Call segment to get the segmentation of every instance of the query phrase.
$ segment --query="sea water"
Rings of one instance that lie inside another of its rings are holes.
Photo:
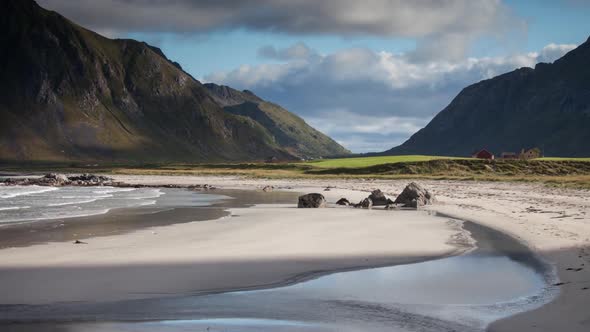
[[[151,205],[156,204],[156,199],[164,193],[160,190],[155,188],[126,188],[102,187],[55,187],[33,186],[0,186],[0,225],[5,224],[64,218],[88,216],[107,213],[110,209]]]

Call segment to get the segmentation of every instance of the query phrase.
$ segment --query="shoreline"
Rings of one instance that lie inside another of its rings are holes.
[[[26,247],[30,245],[79,240],[86,240],[99,237],[124,234],[152,227],[164,226],[190,222],[213,220],[228,216],[227,206],[248,207],[255,203],[262,194],[243,190],[221,190],[198,192],[188,191],[182,195],[188,197],[201,194],[210,195],[231,196],[231,199],[219,198],[211,201],[210,205],[204,206],[169,205],[169,202],[163,206],[155,205],[114,208],[105,213],[82,216],[62,217],[51,219],[23,221],[0,224],[0,249],[15,247]],[[285,203],[293,200],[297,197],[292,193],[281,194],[277,192],[274,202]],[[178,195],[179,191],[188,190],[184,188],[160,188],[169,196],[156,198],[166,201],[171,200],[170,195]],[[136,222],[141,217],[141,226]]]
[[[430,188],[435,187],[434,191],[437,196],[443,198],[440,204],[427,208],[438,213],[457,217],[458,219],[471,221],[509,235],[527,246],[533,253],[551,264],[558,276],[565,284],[560,286],[561,291],[556,299],[538,309],[521,313],[495,322],[488,327],[488,331],[511,331],[517,327],[522,331],[533,331],[538,326],[551,326],[555,328],[565,328],[569,331],[585,331],[588,327],[587,322],[588,314],[584,312],[584,305],[588,303],[588,296],[575,291],[574,286],[584,287],[589,268],[584,269],[576,274],[565,269],[570,266],[579,265],[579,261],[589,262],[590,252],[585,245],[588,241],[572,245],[568,240],[582,238],[589,235],[586,219],[569,218],[569,212],[561,213],[567,217],[558,219],[561,223],[555,226],[568,229],[573,227],[571,222],[562,222],[571,219],[583,219],[584,223],[577,225],[580,229],[576,237],[571,236],[567,239],[558,238],[543,242],[549,236],[541,232],[531,233],[539,230],[536,218],[530,223],[525,222],[534,212],[527,211],[524,217],[517,216],[516,223],[507,210],[514,206],[504,206],[499,202],[490,203],[485,196],[491,196],[490,201],[497,197],[503,198],[507,187],[514,190],[506,195],[528,193],[533,198],[538,200],[537,196],[546,194],[547,189],[539,193],[529,190],[540,188],[526,184],[487,184],[473,183],[475,197],[459,197],[460,191],[440,189],[450,185],[458,186],[451,181],[420,181],[427,182],[426,186]],[[401,188],[406,181],[383,181],[335,180],[327,182],[284,179],[278,180],[244,179],[237,177],[143,176],[116,176],[117,180],[143,181],[150,177],[148,184],[167,183],[184,183],[188,185],[205,181],[221,188],[244,189],[259,189],[266,185],[273,185],[278,189],[284,189],[289,191],[308,192],[330,186],[331,191],[321,193],[329,195],[345,195],[352,200],[366,196],[366,191],[373,189],[380,188],[391,195],[393,188]],[[560,192],[555,201],[568,201],[572,195],[579,195],[581,191],[571,190],[555,190]],[[587,206],[582,202],[578,207],[577,215],[587,216]],[[565,318],[558,313],[567,307],[572,317]],[[466,183],[460,183],[461,190],[466,187]],[[460,201],[451,203],[449,197]],[[542,227],[545,220],[538,218]],[[545,217],[552,218],[551,215],[534,215]],[[588,198],[582,195],[582,201]],[[358,268],[368,268],[364,265]]]
[[[491,228],[473,223],[469,221],[457,220],[461,223],[457,226],[469,233],[471,241],[467,242],[461,241],[453,243],[458,246],[454,251],[438,257],[426,257],[422,259],[417,258],[406,262],[385,262],[379,265],[357,266],[310,271],[295,275],[291,278],[283,279],[273,283],[267,283],[249,287],[227,288],[182,294],[182,297],[191,296],[204,296],[209,295],[238,293],[259,290],[270,290],[308,281],[332,274],[361,270],[366,270],[405,265],[411,265],[429,261],[441,260],[455,256],[472,255],[485,255],[489,254],[496,255],[510,255],[510,253],[517,252],[530,261],[532,267],[538,273],[544,274],[545,265],[541,265],[541,271],[539,271],[539,265],[535,265],[537,257],[517,240]],[[62,321],[59,316],[48,316],[42,311],[35,313],[34,310],[32,315],[20,317],[30,323],[39,320],[44,321],[54,319],[56,323]],[[537,299],[527,305],[533,305],[552,293],[551,287],[547,287],[541,292],[531,297]],[[76,316],[72,316],[73,321],[78,322],[87,320]],[[521,300],[516,300],[504,303],[513,306]],[[435,218],[447,219],[451,217],[437,214]],[[90,313],[85,312],[86,317],[93,314],[91,309]],[[11,317],[14,323],[20,318]],[[57,312],[62,311],[58,305]],[[155,321],[160,321],[154,317]],[[2,318],[0,313],[0,322]]]
[[[333,272],[412,263],[459,254],[464,248],[457,248],[457,243],[449,244],[448,239],[463,231],[455,224],[441,223],[438,217],[412,211],[399,211],[400,221],[392,224],[388,211],[332,208],[328,209],[299,209],[283,206],[274,207],[261,205],[247,208],[230,208],[232,217],[144,229],[122,235],[101,237],[82,245],[60,242],[17,248],[2,249],[3,259],[0,263],[0,288],[3,294],[2,303],[40,304],[69,301],[111,301],[183,294],[201,294],[231,290],[257,289],[299,282]],[[101,280],[97,273],[107,276],[111,286],[97,291],[92,285]],[[359,233],[358,227],[359,218],[364,218],[373,225]],[[259,234],[273,234],[272,238],[262,239]],[[430,243],[427,247],[418,243],[416,238]],[[291,226],[289,232],[285,232],[285,222]],[[288,218],[272,219],[288,213]],[[420,226],[413,230],[409,225]]]
[[[553,266],[562,283],[558,297],[541,308],[515,315],[492,323],[487,329],[492,332],[515,331],[537,331],[541,329],[586,332],[590,327],[590,314],[586,309],[590,303],[590,222],[590,191],[582,189],[550,188],[539,184],[440,180],[419,180],[434,193],[440,201],[437,205],[432,206],[432,210],[442,213],[453,213],[465,220],[470,220],[507,234],[522,242],[535,253]],[[347,179],[339,180],[273,179],[254,179],[237,176],[168,176],[114,175],[118,180],[154,183],[164,182],[188,184],[206,180],[216,186],[238,188],[260,188],[266,184],[281,188],[299,187],[306,190],[330,186],[349,192],[362,192],[352,200],[360,199],[373,189],[382,189],[386,194],[393,195],[399,193],[410,180]],[[581,271],[570,271],[581,267]],[[567,310],[568,316],[562,313]]]

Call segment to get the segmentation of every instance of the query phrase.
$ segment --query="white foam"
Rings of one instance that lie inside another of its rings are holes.
[[[84,200],[72,201],[60,203],[51,203],[47,205],[53,207],[59,206],[62,206],[80,204],[84,204],[94,202],[98,200],[96,199],[87,199],[89,200]]]
[[[29,206],[13,206],[9,207],[0,207],[0,211],[17,210],[23,209],[27,209],[31,207]]]
[[[14,198],[20,196],[24,196],[43,193],[57,190],[60,188],[52,187],[30,186],[6,186],[0,189],[0,198],[4,199],[9,198]]]

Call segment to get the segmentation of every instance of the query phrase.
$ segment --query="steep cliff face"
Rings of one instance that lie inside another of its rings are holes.
[[[159,49],[134,40],[111,40],[78,26],[56,13],[44,10],[31,0],[5,0],[0,5],[3,14],[0,18],[0,42],[3,46],[0,50],[0,160],[100,160],[123,161],[193,161],[254,160],[275,156],[279,158],[295,158],[297,154],[281,146],[268,129],[255,120],[226,111],[215,96],[199,82],[183,71],[178,64],[167,59]]]
[[[553,156],[590,156],[590,39],[552,64],[539,63],[535,68],[523,68],[467,87],[442,111],[426,126],[401,145],[383,153],[386,154],[423,154],[465,156],[478,149],[485,148],[495,153],[506,151],[518,151],[522,148],[536,147],[543,148],[546,155]]]

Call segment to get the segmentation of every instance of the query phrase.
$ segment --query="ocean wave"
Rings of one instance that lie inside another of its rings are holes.
[[[151,201],[146,201],[139,204],[136,206],[143,206],[154,205],[156,204],[156,200],[149,200]]]
[[[93,193],[100,194],[107,194],[123,192],[128,192],[138,190],[135,188],[121,188],[109,187],[106,189],[94,190]]]
[[[16,224],[32,222],[42,220],[48,220],[74,218],[85,217],[104,214],[108,213],[112,209],[106,208],[107,209],[93,210],[88,210],[78,213],[73,213],[69,212],[65,214],[58,213],[54,215],[45,215],[36,217],[20,218],[16,218],[0,220],[0,225],[5,224],[7,225],[12,224]]]
[[[54,207],[78,204],[84,204],[94,202],[98,200],[98,198],[93,198],[95,199],[91,199],[83,200],[73,201],[58,203],[51,203],[46,206]]]
[[[10,207],[0,207],[0,211],[17,210],[23,209],[27,209],[31,207],[29,206],[14,206]]]
[[[157,198],[165,194],[164,193],[158,189],[154,189],[141,193],[137,193],[137,195],[129,196],[127,196],[124,198],[138,200],[144,199]]]
[[[20,196],[24,196],[38,194],[58,190],[58,188],[54,187],[29,186],[9,186],[7,187],[0,188],[0,198],[4,199],[8,198],[12,198]]]

